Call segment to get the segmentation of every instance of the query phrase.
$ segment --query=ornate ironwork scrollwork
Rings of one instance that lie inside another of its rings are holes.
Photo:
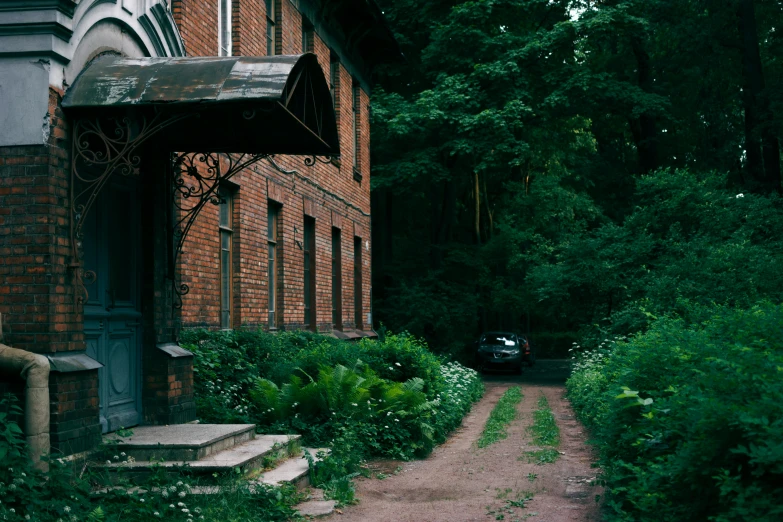
[[[170,125],[193,114],[166,114],[159,112],[149,118],[144,114],[121,117],[100,117],[75,119],[72,129],[71,178],[70,183],[70,205],[71,209],[70,232],[72,259],[70,266],[73,271],[77,303],[85,303],[88,295],[85,285],[91,271],[84,271],[82,264],[82,227],[99,194],[115,173],[125,176],[138,175],[141,159],[138,153],[140,147],[151,137]]]
[[[221,201],[218,192],[220,183],[230,180],[235,174],[268,156],[268,154],[189,153],[188,153],[175,155],[173,162],[172,191],[172,206],[175,210],[175,221],[173,229],[173,240],[174,244],[173,263],[175,268],[189,232],[201,210],[208,204],[219,205]],[[173,308],[180,309],[183,303],[183,298],[191,290],[185,282],[177,282],[176,269],[172,280],[175,299]]]
[[[333,163],[333,158],[330,156],[323,157],[312,155],[304,158],[304,162],[306,166],[313,166],[316,162],[316,161],[321,163],[328,164]]]

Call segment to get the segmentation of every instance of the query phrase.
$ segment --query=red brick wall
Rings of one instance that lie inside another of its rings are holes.
[[[81,372],[61,374],[52,372],[50,379],[50,395],[51,399],[50,418],[50,433],[52,450],[67,455],[91,449],[100,443],[101,429],[99,422],[98,371],[85,371]]]
[[[342,161],[340,167],[318,161],[312,166],[306,166],[301,157],[279,156],[273,160],[283,169],[297,173],[282,173],[265,160],[231,179],[235,184],[233,233],[234,277],[233,326],[267,327],[269,292],[267,277],[267,209],[270,199],[281,205],[279,216],[278,263],[281,281],[278,292],[278,310],[285,329],[302,328],[304,320],[303,252],[301,248],[306,205],[316,221],[316,320],[319,330],[331,330],[331,229],[334,223],[342,229],[343,321],[345,329],[355,326],[354,312],[353,263],[354,235],[361,237],[363,244],[370,241],[369,142],[368,94],[361,91],[361,183],[353,179],[353,79],[345,65],[341,64],[339,98],[337,104]],[[209,204],[201,213],[189,234],[183,254],[181,268],[184,282],[190,286],[190,293],[185,297],[182,316],[183,326],[220,327],[220,293],[218,208]],[[266,43],[264,3],[247,0],[234,0],[233,54],[265,54]],[[183,9],[180,2],[174,2],[175,15],[190,55],[214,55],[217,47],[217,32],[211,34],[206,42],[194,37],[190,26],[217,26],[217,14],[203,9]],[[302,17],[289,0],[278,0],[276,4],[277,53],[300,54],[302,45]],[[363,304],[364,324],[370,308],[370,270],[371,250],[363,252]],[[315,33],[312,45],[328,82],[330,67],[330,52],[322,37]]]
[[[67,125],[60,108],[61,93],[50,89],[49,103],[50,135],[47,145],[18,147],[0,147],[0,278],[5,283],[0,286],[0,311],[4,318],[5,344],[39,353],[84,349],[80,310],[76,310],[71,282],[72,272],[67,268],[70,261],[69,218],[67,208],[69,169],[68,156],[70,145]]]
[[[69,185],[70,175],[70,146],[69,125],[61,110],[62,92],[49,89],[50,134],[46,145],[0,148],[0,280],[0,311],[3,315],[4,344],[39,353],[65,352],[84,349],[82,306],[77,304],[72,270],[68,266],[71,261]],[[100,441],[100,426],[98,418],[98,376],[96,370],[64,374],[54,372],[50,374],[51,426],[52,448],[65,454],[75,453],[92,447]]]
[[[202,0],[172,0],[172,12],[183,40],[187,56],[216,56],[218,51],[218,4],[217,0],[206,1]]]

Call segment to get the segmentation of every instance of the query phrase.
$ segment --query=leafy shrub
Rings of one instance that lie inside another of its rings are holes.
[[[104,490],[102,494],[96,495],[92,488],[95,483],[103,483],[105,478],[91,471],[83,477],[79,474],[74,474],[67,463],[59,459],[49,459],[49,472],[45,473],[33,468],[21,430],[16,422],[9,420],[8,413],[19,414],[19,407],[2,397],[0,405],[0,520],[12,522],[120,522],[145,522],[156,519],[187,521],[192,520],[217,520],[229,522],[265,522],[289,520],[294,514],[292,506],[300,499],[292,487],[282,489],[256,483],[252,489],[238,476],[223,476],[215,494],[207,495],[191,495],[191,479],[185,477],[171,478],[162,469],[137,486],[122,487],[123,482],[121,473],[119,479],[121,486]]]
[[[443,388],[443,378],[440,371],[441,360],[431,353],[423,342],[406,334],[386,335],[383,341],[364,339],[356,344],[305,331],[297,331],[272,334],[256,330],[214,331],[197,329],[184,331],[181,337],[182,346],[194,352],[194,379],[198,415],[205,421],[219,423],[256,422],[259,412],[250,410],[249,393],[259,378],[265,378],[279,386],[289,382],[292,374],[304,378],[318,373],[321,366],[339,366],[352,367],[359,359],[381,378],[397,382],[403,382],[412,378],[423,379],[423,390],[431,399]]]
[[[480,397],[482,389],[477,374],[454,363],[442,368],[442,380],[449,385],[442,395],[449,402],[445,408],[438,393],[431,401],[424,392],[424,380],[416,376],[401,383],[380,378],[370,367],[358,360],[352,369],[339,365],[333,367],[321,366],[315,377],[307,375],[306,381],[297,375],[292,375],[289,382],[280,387],[268,379],[260,379],[250,394],[259,414],[258,421],[274,432],[288,426],[295,428],[299,422],[310,428],[306,432],[311,442],[323,443],[347,431],[359,437],[364,445],[364,454],[392,458],[407,459],[428,454],[436,442],[443,440],[462,418],[472,403]],[[463,373],[461,382],[454,382],[453,373]]]
[[[599,446],[607,491],[607,521],[709,520],[722,522],[746,520],[773,521],[783,518],[783,392],[780,382],[783,365],[783,305],[761,304],[746,310],[714,308],[709,319],[690,324],[681,318],[664,318],[654,321],[649,331],[626,340],[606,344],[600,352],[581,357],[568,384],[569,395],[582,419],[589,425]],[[693,317],[706,317],[704,310],[694,309]]]

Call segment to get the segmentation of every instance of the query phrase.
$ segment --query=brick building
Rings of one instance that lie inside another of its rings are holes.
[[[291,329],[304,328],[349,338],[371,335],[370,274],[369,97],[371,70],[381,61],[398,58],[399,50],[374,3],[356,0],[122,0],[96,2],[65,0],[10,1],[0,4],[0,314],[4,346],[0,344],[0,391],[21,391],[32,366],[49,371],[48,390],[27,390],[27,416],[50,409],[45,429],[30,421],[26,429],[29,442],[70,454],[93,448],[103,432],[139,424],[174,424],[194,420],[192,355],[176,344],[182,327]],[[45,391],[49,402],[37,399]]]

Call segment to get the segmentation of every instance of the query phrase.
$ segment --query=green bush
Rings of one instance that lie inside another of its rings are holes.
[[[292,374],[302,378],[317,374],[321,366],[333,367],[339,365],[351,367],[360,359],[381,378],[397,382],[403,382],[412,378],[421,378],[424,382],[424,391],[431,399],[443,388],[443,378],[440,372],[440,359],[431,353],[423,342],[406,334],[387,335],[383,341],[364,339],[359,342],[348,342],[304,331],[283,332],[272,334],[257,330],[213,331],[194,329],[183,331],[180,340],[183,346],[194,353],[194,379],[198,415],[204,421],[217,423],[256,422],[259,412],[251,410],[252,406],[248,400],[250,391],[259,378],[265,378],[279,386],[289,382]]]
[[[6,398],[0,398],[0,509],[0,520],[11,522],[144,522],[158,518],[177,521],[200,520],[235,522],[264,522],[290,520],[294,513],[292,507],[299,497],[292,488],[283,489],[257,484],[251,492],[247,483],[238,476],[220,477],[219,492],[212,495],[191,495],[190,478],[171,478],[162,470],[140,484],[132,486],[119,475],[119,487],[108,489],[100,495],[95,494],[92,486],[107,482],[107,477],[90,470],[82,476],[84,469],[75,474],[65,461],[49,457],[49,471],[45,473],[34,468],[27,454],[27,448],[18,424],[9,418],[8,414],[18,415],[20,409]]]
[[[607,497],[607,521],[711,520],[721,522],[750,520],[771,522],[783,519],[783,388],[783,305],[762,304],[746,310],[714,308],[707,320],[703,309],[693,309],[691,315],[698,322],[688,322],[681,318],[664,318],[654,321],[648,332],[620,342],[606,342],[600,351],[581,356],[568,383],[569,395],[579,415],[591,429],[600,452]]]
[[[321,444],[350,432],[363,442],[363,455],[402,459],[424,456],[455,427],[455,421],[462,419],[472,403],[480,397],[482,389],[477,374],[453,363],[442,368],[444,387],[443,396],[448,397],[447,408],[443,407],[439,393],[430,401],[424,391],[424,380],[416,376],[402,383],[380,378],[370,367],[358,360],[351,369],[341,365],[330,367],[322,364],[317,374],[303,378],[293,374],[289,382],[280,387],[268,379],[260,379],[250,394],[262,428],[270,431],[307,426],[305,431],[310,443]],[[452,374],[461,373],[460,382],[456,382]]]

